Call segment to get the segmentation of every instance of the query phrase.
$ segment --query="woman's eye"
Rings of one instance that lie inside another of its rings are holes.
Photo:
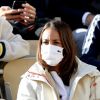
[[[48,43],[47,41],[45,41],[41,43],[45,44],[49,44]]]
[[[53,44],[57,46],[62,46],[61,42],[54,42]]]
[[[54,42],[55,45],[61,44],[58,42]]]

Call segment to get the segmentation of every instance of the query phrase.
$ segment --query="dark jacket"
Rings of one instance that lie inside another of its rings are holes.
[[[91,24],[89,29],[88,32],[87,36],[86,36],[82,50],[82,55],[81,60],[82,60],[87,63],[90,64],[97,66],[97,67],[100,71],[100,56],[99,58],[100,54],[100,15],[97,15]]]

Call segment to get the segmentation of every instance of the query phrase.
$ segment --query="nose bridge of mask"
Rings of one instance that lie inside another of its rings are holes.
[[[51,46],[47,45],[43,45],[45,44],[41,45],[41,51],[44,53],[50,53],[51,51]]]
[[[47,54],[50,55],[54,52],[51,52],[54,50],[51,45],[48,45],[47,48]]]
[[[49,45],[48,48],[48,52],[51,53],[55,53],[53,54],[57,53],[57,49],[58,50],[54,45]]]
[[[42,52],[48,53],[49,54],[54,53],[58,53],[62,54],[63,48],[61,47],[49,44],[50,45],[43,45],[41,46]]]

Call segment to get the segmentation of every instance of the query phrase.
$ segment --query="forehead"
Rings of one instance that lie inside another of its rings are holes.
[[[52,28],[48,28],[43,32],[42,39],[60,39],[59,33],[54,29]]]

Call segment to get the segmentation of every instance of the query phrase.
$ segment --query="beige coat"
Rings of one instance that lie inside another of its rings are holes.
[[[17,96],[17,100],[60,100],[59,95],[59,94],[56,87],[54,82],[51,76],[46,69],[44,70],[40,64],[36,63],[22,76],[22,79],[19,85],[18,95]],[[78,59],[78,69],[77,73],[73,76],[70,82],[70,86],[71,90],[70,91],[70,95],[68,100],[100,100],[100,72],[94,66],[86,64],[82,62]]]

